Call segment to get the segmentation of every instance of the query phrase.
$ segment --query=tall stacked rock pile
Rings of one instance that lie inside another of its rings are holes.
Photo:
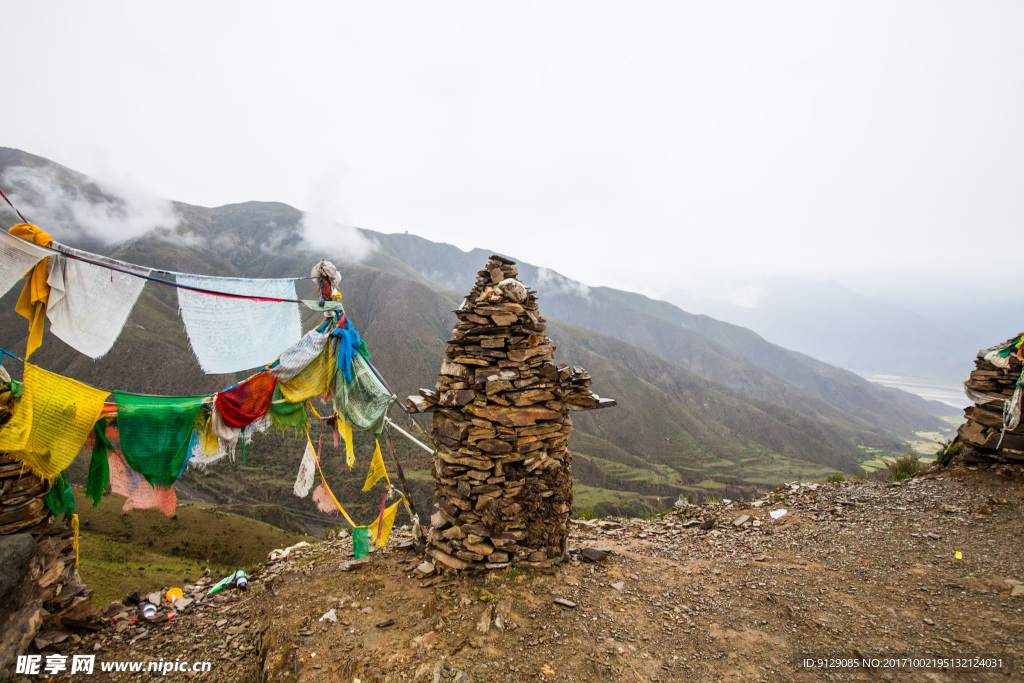
[[[1015,352],[1001,358],[990,349],[980,351],[975,362],[976,367],[964,383],[966,394],[975,403],[965,409],[966,422],[959,428],[958,433],[962,446],[958,457],[960,462],[971,463],[1024,463],[1024,423],[1021,419],[1021,389],[1022,361]],[[1017,338],[995,348],[1003,348],[1008,343],[1016,343]]]
[[[409,412],[433,411],[431,434],[436,448],[432,471],[436,483],[435,508],[428,537],[428,554],[441,564],[454,570],[517,567],[547,568],[563,560],[567,549],[567,522],[572,509],[571,455],[567,447],[573,424],[568,411],[615,406],[615,400],[599,398],[590,391],[591,378],[582,368],[553,364],[554,347],[545,335],[545,321],[538,313],[535,293],[518,280],[515,262],[493,255],[461,307],[454,312],[458,318],[435,389],[408,398]]]
[[[0,677],[7,675],[16,657],[30,647],[37,650],[59,648],[69,638],[68,629],[98,629],[101,625],[88,620],[92,611],[91,591],[80,579],[75,565],[74,532],[68,524],[57,522],[42,500],[50,486],[33,474],[23,471],[21,463],[0,454]],[[6,423],[10,416],[10,406],[0,406],[0,424]]]

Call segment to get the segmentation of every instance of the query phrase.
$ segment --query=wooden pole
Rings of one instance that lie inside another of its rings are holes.
[[[384,435],[387,446],[396,466],[397,471],[400,483],[402,487],[403,493],[408,501],[410,512],[414,515],[416,514],[409,487],[405,478],[403,469],[397,456],[396,450],[393,443],[387,423],[385,424]]]

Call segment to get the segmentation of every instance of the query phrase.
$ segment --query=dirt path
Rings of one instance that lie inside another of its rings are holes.
[[[347,541],[324,543],[262,568],[248,594],[237,593],[197,606],[128,646],[139,626],[108,629],[75,647],[98,655],[98,659],[158,657],[213,661],[207,680],[340,681],[541,681],[1024,680],[1024,658],[1017,655],[1024,630],[1024,596],[1011,596],[1012,581],[1024,581],[1024,494],[1019,482],[998,480],[984,473],[967,473],[968,481],[931,476],[894,484],[828,484],[780,489],[761,502],[686,508],[658,520],[601,520],[572,523],[573,559],[550,574],[511,571],[470,577],[426,576],[415,569],[423,561],[411,549],[374,553],[367,564],[343,571],[351,552]],[[612,548],[598,563],[581,559],[580,548]],[[807,668],[806,660],[835,659],[846,668]],[[717,526],[701,530],[700,522],[716,517]],[[338,621],[318,621],[332,608]],[[781,509],[788,513],[774,521],[769,511]],[[751,517],[744,526],[731,524],[744,514]]]

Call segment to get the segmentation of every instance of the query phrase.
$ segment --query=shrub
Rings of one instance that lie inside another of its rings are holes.
[[[883,459],[886,467],[892,477],[893,481],[899,481],[913,476],[927,468],[921,462],[918,454],[909,451],[908,453],[893,460]]]
[[[586,521],[590,521],[594,519],[594,510],[593,506],[587,506],[587,507],[580,509],[576,516],[576,520]]]
[[[845,481],[845,478],[843,474],[839,472],[837,472],[827,477],[826,482],[832,483],[836,483]]]

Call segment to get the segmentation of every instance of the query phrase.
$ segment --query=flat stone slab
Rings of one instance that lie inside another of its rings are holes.
[[[592,562],[599,562],[605,559],[608,555],[612,553],[612,549],[604,547],[583,547],[580,553],[583,558]]]

